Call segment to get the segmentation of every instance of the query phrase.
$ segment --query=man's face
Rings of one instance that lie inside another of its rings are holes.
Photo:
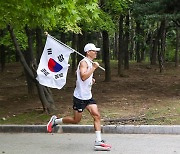
[[[97,51],[91,50],[89,52],[88,50],[88,55],[90,58],[95,59],[97,56]]]

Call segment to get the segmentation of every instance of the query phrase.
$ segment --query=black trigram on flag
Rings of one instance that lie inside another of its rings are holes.
[[[58,56],[58,59],[61,63],[64,59],[64,58],[62,54]]]
[[[52,49],[50,47],[48,50],[47,48],[48,55],[52,54]]]
[[[42,69],[41,72],[43,72],[46,77],[48,74],[50,74],[49,71],[48,73],[46,69]]]

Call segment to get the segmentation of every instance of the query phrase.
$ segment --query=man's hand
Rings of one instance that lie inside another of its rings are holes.
[[[93,62],[93,65],[94,69],[98,68],[99,67],[99,63],[97,62]]]
[[[92,84],[95,84],[95,80],[96,79],[92,78]]]
[[[80,64],[80,75],[82,80],[85,81],[86,79],[90,77],[90,76],[96,69],[97,68],[99,67],[99,63],[97,62],[93,62],[92,67],[88,72],[88,66],[86,61],[82,61]]]

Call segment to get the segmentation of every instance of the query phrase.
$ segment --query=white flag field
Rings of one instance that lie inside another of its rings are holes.
[[[66,83],[66,78],[69,66],[68,61],[69,61],[69,57],[72,52],[75,52],[70,48],[69,48],[61,43],[60,43],[55,39],[54,39],[49,35],[47,35],[47,39],[40,61],[37,71],[37,78],[36,78],[39,82],[42,85],[53,88],[61,89]]]

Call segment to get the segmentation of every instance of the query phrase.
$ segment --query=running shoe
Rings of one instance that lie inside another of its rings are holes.
[[[94,150],[97,151],[110,151],[111,147],[111,146],[112,145],[106,144],[104,140],[100,141],[97,141],[99,142],[95,141]]]
[[[55,121],[57,118],[54,114],[49,121],[47,125],[47,132],[51,133],[54,126],[55,127],[56,126]]]

